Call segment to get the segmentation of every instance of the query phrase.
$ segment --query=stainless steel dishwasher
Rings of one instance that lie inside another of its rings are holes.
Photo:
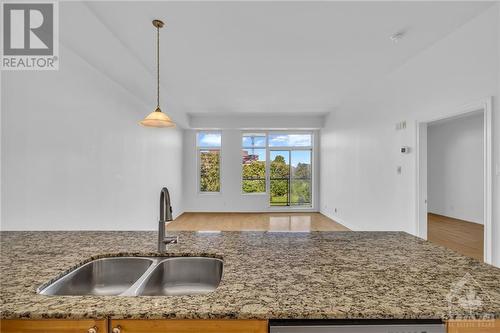
[[[270,323],[270,333],[445,333],[445,325],[439,320],[272,320]]]

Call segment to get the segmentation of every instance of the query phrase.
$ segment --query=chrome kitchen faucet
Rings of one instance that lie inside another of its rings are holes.
[[[174,244],[178,242],[178,237],[174,236],[167,237],[166,232],[166,221],[173,221],[172,214],[172,209],[171,205],[169,192],[167,188],[163,187],[160,194],[160,212],[158,228],[158,253],[166,253],[166,244]]]

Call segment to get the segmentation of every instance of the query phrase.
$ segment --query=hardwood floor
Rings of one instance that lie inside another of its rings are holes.
[[[428,240],[451,249],[461,254],[483,261],[483,242],[484,232],[483,225],[430,213],[428,215]]]
[[[333,231],[349,231],[348,228],[319,213],[185,213],[167,225],[167,230],[188,231],[263,231],[286,232]],[[483,261],[483,226],[478,224],[429,213],[428,218],[428,240],[435,243],[449,248],[464,255]]]
[[[349,229],[338,223],[319,213],[184,213],[174,221],[167,225],[167,230],[202,231],[263,231],[286,232],[332,231],[349,231]]]

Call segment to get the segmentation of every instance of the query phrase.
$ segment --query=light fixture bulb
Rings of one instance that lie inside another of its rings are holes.
[[[397,43],[406,36],[406,31],[402,31],[404,30],[400,31],[399,31],[391,35],[390,38],[392,42]]]

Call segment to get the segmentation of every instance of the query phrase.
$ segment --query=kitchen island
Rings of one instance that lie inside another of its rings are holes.
[[[461,255],[402,232],[321,232],[299,233],[245,232],[176,232],[180,243],[168,246],[168,256],[213,256],[224,259],[224,271],[221,283],[215,291],[204,295],[128,297],[120,296],[49,296],[36,294],[36,289],[72,269],[93,259],[109,256],[142,256],[155,255],[157,234],[153,232],[92,232],[81,231],[77,232],[1,232],[1,319],[72,319],[76,320],[159,319],[261,320],[290,319],[435,319],[500,317],[500,269]],[[472,309],[455,302],[461,285],[471,285],[481,303]]]

